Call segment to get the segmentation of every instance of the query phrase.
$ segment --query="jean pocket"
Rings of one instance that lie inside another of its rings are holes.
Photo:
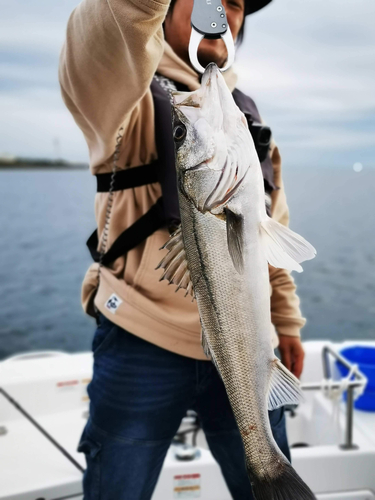
[[[112,323],[108,320],[104,321],[101,319],[99,324],[95,331],[92,343],[92,348],[93,356],[96,357],[98,353],[103,351],[110,343],[116,333],[117,326]]]
[[[85,428],[83,432],[78,446],[77,451],[85,454],[87,467],[84,473],[83,483],[84,495],[84,500],[100,500],[101,495],[100,491],[101,473],[101,444],[89,437]]]

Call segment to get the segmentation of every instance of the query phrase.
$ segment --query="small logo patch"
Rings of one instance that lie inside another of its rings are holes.
[[[115,294],[112,294],[107,301],[105,305],[106,308],[113,314],[115,314],[118,308],[123,301]]]

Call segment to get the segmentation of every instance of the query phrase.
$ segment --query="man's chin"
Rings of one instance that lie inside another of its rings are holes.
[[[216,63],[220,68],[224,65],[227,58],[227,54],[226,50],[216,50],[212,47],[201,47],[207,40],[203,40],[198,50],[198,57],[199,61],[203,67],[205,67],[212,62]],[[207,42],[211,42],[208,39]]]

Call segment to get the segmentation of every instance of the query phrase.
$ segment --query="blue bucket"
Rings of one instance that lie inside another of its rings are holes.
[[[359,369],[368,379],[368,383],[362,396],[357,399],[354,404],[355,408],[367,411],[375,412],[375,347],[365,346],[352,346],[341,350],[340,352],[347,360],[353,364],[357,364]],[[337,361],[336,363],[342,377],[346,377],[350,371]],[[346,392],[344,398],[346,401]]]

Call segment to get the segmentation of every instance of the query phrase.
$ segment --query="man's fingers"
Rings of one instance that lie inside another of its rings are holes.
[[[284,365],[287,369],[291,370],[292,366],[291,354],[290,349],[279,348],[281,356],[281,360]]]
[[[303,369],[304,355],[304,351],[301,343],[300,338],[294,337],[290,337],[282,335],[279,335],[279,350],[281,355],[281,359],[284,365],[298,378],[301,376]]]
[[[304,353],[302,352],[295,355],[294,356],[292,370],[291,370],[294,375],[298,378],[300,377],[303,369]]]

